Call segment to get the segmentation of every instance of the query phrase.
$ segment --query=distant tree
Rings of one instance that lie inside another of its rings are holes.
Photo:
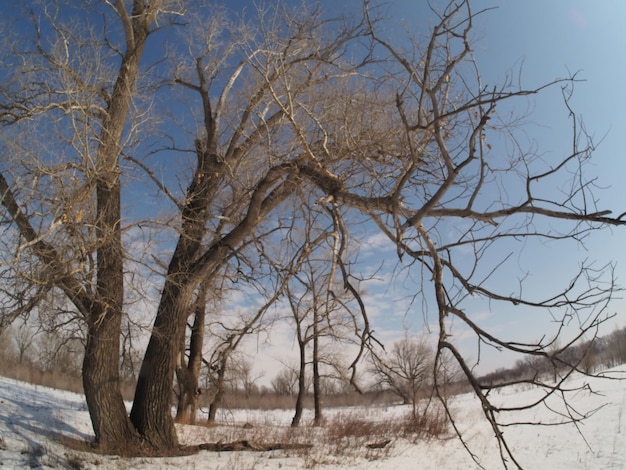
[[[255,373],[253,370],[253,363],[246,357],[239,356],[233,365],[231,374],[234,379],[234,389],[243,391],[247,399],[248,398],[259,392],[259,388],[256,383],[263,377],[263,373],[259,372]]]
[[[298,381],[299,375],[296,367],[283,367],[271,381],[272,388],[275,393],[286,396],[292,396],[296,394],[298,389]]]
[[[292,426],[297,427],[300,423],[303,411],[305,396],[309,390],[307,379],[310,372],[314,406],[314,423],[318,425],[322,423],[322,397],[324,393],[323,385],[331,383],[325,379],[323,370],[338,367],[337,361],[327,352],[333,343],[345,343],[351,340],[363,347],[359,332],[359,319],[361,312],[351,307],[351,303],[356,303],[360,300],[359,293],[350,282],[346,260],[347,234],[341,220],[338,208],[318,200],[317,208],[308,207],[304,200],[297,204],[304,209],[296,230],[289,235],[299,241],[297,249],[284,265],[275,261],[276,271],[289,273],[285,290],[285,294],[293,322],[298,350],[299,365],[296,403]],[[355,364],[354,360],[351,366],[354,378]]]
[[[251,365],[241,357],[237,357],[240,346],[245,339],[252,335],[260,333],[264,328],[269,328],[261,322],[266,314],[274,305],[282,293],[283,287],[279,286],[274,290],[270,290],[269,296],[259,308],[250,310],[239,315],[231,315],[227,319],[216,315],[208,328],[212,336],[213,342],[211,351],[203,361],[206,367],[210,392],[210,401],[208,417],[208,422],[213,423],[221,406],[228,384],[235,390],[238,382],[247,393],[251,392],[257,379],[251,376]]]
[[[30,361],[29,355],[32,355],[32,347],[37,331],[33,331],[25,322],[19,323],[16,322],[11,326],[15,326],[10,330],[13,338],[13,348],[16,352],[18,364],[23,364]]]
[[[0,335],[0,359],[5,363],[9,362],[9,361],[13,362],[15,353],[14,347],[13,340],[10,329],[12,327],[4,328]]]
[[[607,339],[606,348],[605,348],[607,357],[606,364],[609,367],[615,367],[626,362],[626,327],[621,328],[617,328],[611,333]]]
[[[392,391],[403,400],[403,404],[411,404],[413,417],[417,418],[418,402],[433,388],[433,370],[434,352],[425,337],[411,338],[407,333],[403,339],[395,342],[390,351],[379,354],[372,352],[371,357],[372,372],[378,383]]]

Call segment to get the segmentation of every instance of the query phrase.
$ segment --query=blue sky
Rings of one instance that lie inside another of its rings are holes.
[[[583,82],[576,84],[571,104],[574,110],[581,118],[597,146],[594,156],[595,161],[588,170],[597,173],[599,185],[607,188],[596,192],[601,209],[612,209],[616,216],[626,210],[626,196],[623,180],[626,175],[626,157],[624,153],[623,141],[626,128],[626,94],[622,78],[626,72],[626,61],[622,52],[626,44],[626,33],[622,27],[626,18],[626,4],[620,1],[592,2],[579,1],[557,2],[533,1],[519,2],[499,2],[496,10],[486,13],[476,27],[483,37],[476,45],[476,56],[485,80],[501,80],[509,70],[521,69],[522,82],[529,88],[576,71]],[[529,100],[534,113],[527,119],[526,130],[530,138],[536,141],[538,151],[549,157],[565,155],[571,143],[571,125],[557,89]],[[589,258],[618,261],[622,265],[617,272],[626,274],[625,259],[621,248],[624,238],[623,231],[616,230],[611,233],[593,236],[588,244]],[[576,256],[585,256],[584,252],[569,250],[551,252],[550,259],[557,271],[560,264]]]
[[[554,79],[576,72],[583,82],[576,84],[571,104],[598,146],[590,170],[598,175],[598,184],[607,189],[596,191],[600,208],[613,210],[615,216],[626,210],[626,197],[623,180],[626,175],[626,157],[624,153],[623,139],[626,131],[626,94],[623,83],[626,67],[623,51],[626,44],[626,33],[623,27],[626,17],[626,3],[618,1],[594,2],[578,1],[559,2],[533,1],[474,2],[474,9],[496,6],[476,20],[474,52],[484,83],[501,83],[510,74],[520,78],[522,85],[532,88]],[[592,235],[586,243],[586,249],[573,244],[538,246],[524,252],[518,261],[519,272],[504,273],[513,276],[525,271],[529,273],[530,288],[540,290],[546,286],[553,288],[567,279],[567,274],[575,269],[578,261],[598,259],[598,265],[613,261],[618,262],[617,275],[622,283],[626,282],[626,260],[622,248],[625,235],[622,229]],[[559,89],[554,89],[518,104],[517,112],[525,112],[524,104],[530,111],[523,128],[529,140],[535,142],[537,151],[549,159],[565,156],[571,147],[571,125]],[[505,331],[510,328],[541,332],[542,319],[511,314],[489,315],[485,312],[494,329]],[[391,11],[410,20],[420,15],[410,0],[391,0]],[[624,302],[614,302],[612,310],[618,312],[624,309]],[[493,362],[488,359],[486,366],[503,362],[494,355]],[[622,317],[617,323],[625,324]]]

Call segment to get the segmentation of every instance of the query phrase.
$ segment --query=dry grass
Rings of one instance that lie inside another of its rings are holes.
[[[430,402],[429,406],[424,406],[415,418],[410,411],[405,415],[392,418],[377,419],[377,413],[370,411],[366,416],[360,413],[368,408],[360,408],[335,414],[328,413],[328,418],[319,426],[310,425],[293,428],[283,425],[270,425],[259,415],[258,422],[231,424],[227,426],[219,423],[212,426],[179,426],[179,433],[185,444],[193,446],[206,442],[225,443],[246,442],[256,446],[268,448],[278,444],[282,456],[301,458],[307,468],[314,468],[320,465],[330,465],[344,463],[349,460],[356,464],[359,459],[375,460],[388,457],[394,452],[396,442],[401,440],[412,442],[447,436],[449,429],[445,414],[439,406]]]
[[[448,432],[448,423],[444,412],[440,407],[431,405],[426,411],[415,416],[411,413],[394,420],[375,421],[352,415],[338,415],[325,424],[326,434],[329,443],[345,441],[350,441],[358,445],[365,441],[381,442],[387,439],[396,439],[401,438],[413,441],[423,439],[427,439],[444,435]]]
[[[21,364],[4,358],[0,363],[0,375],[6,377],[33,384],[78,393],[83,393],[82,380],[79,374],[73,374],[61,373],[53,370],[45,371],[27,364]]]
[[[30,363],[20,363],[7,356],[0,356],[0,375],[5,377],[10,378],[35,385],[39,385],[61,390],[82,394],[83,390],[82,379],[80,371],[74,373],[62,372],[55,370],[44,370]],[[131,400],[134,394],[135,384],[129,381],[123,381],[120,385],[120,389],[125,400]]]
[[[281,395],[267,390],[248,395],[241,391],[228,391],[225,396],[221,408],[226,409],[245,409],[268,410],[291,410],[295,408],[296,396]],[[329,408],[351,406],[359,406],[388,405],[397,402],[398,398],[392,392],[386,391],[373,391],[360,394],[356,392],[331,395],[324,396],[324,407]],[[208,408],[211,397],[213,396],[209,393],[203,393],[200,398],[200,408]],[[313,408],[313,396],[309,394],[304,397],[304,408]]]

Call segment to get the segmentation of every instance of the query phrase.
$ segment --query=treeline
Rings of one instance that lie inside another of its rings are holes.
[[[605,336],[594,338],[569,347],[562,351],[555,347],[555,353],[541,356],[530,356],[516,362],[513,368],[500,368],[480,378],[479,383],[492,385],[519,380],[530,380],[534,378],[555,378],[566,372],[570,371],[572,367],[582,372],[589,374],[618,366],[626,362],[626,327],[622,327]]]
[[[22,325],[14,324],[0,335],[0,375],[33,384],[84,394],[81,376],[82,351],[80,338],[69,338],[64,336],[63,331],[56,330],[32,332]],[[242,408],[253,409],[294,409],[297,392],[297,374],[293,368],[286,367],[275,375],[269,385],[260,384],[262,375],[255,375],[252,370],[252,363],[240,355],[234,355],[229,362],[221,396],[221,408],[226,410]],[[368,390],[358,393],[349,385],[349,379],[324,375],[320,380],[321,392],[326,406],[337,406],[387,404],[398,400],[394,393],[378,389]],[[199,399],[198,418],[207,413],[217,394],[216,382],[204,364]],[[132,366],[121,370],[121,387],[124,398],[128,400],[132,399],[136,381]],[[303,404],[305,408],[313,408],[312,378],[307,375],[306,390]],[[172,392],[172,404],[177,405],[179,390],[175,383]]]

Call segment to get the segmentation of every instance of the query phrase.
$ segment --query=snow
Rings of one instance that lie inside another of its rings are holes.
[[[21,468],[144,469],[154,468],[199,469],[322,469],[343,468],[389,470],[414,469],[470,469],[479,468],[460,441],[451,435],[438,439],[417,440],[395,439],[385,449],[367,449],[363,440],[355,439],[346,446],[328,439],[328,429],[305,426],[294,434],[288,427],[292,411],[235,410],[224,412],[220,418],[222,425],[214,427],[178,426],[179,438],[185,444],[253,439],[259,442],[298,439],[314,443],[313,449],[260,452],[200,452],[190,456],[166,458],[124,458],[82,452],[62,445],[69,442],[90,440],[93,436],[84,396],[28,384],[0,377],[0,468],[5,469]],[[504,434],[523,469],[626,469],[626,447],[623,435],[626,431],[626,379],[626,370],[622,368],[604,372],[608,378],[573,377],[566,383],[573,391],[568,398],[571,408],[565,408],[557,396],[551,397],[547,404],[528,410],[511,412],[499,417],[502,422],[539,422],[553,425],[567,416],[592,415],[576,424],[536,426],[520,425],[504,428]],[[462,431],[468,446],[486,469],[503,468],[497,444],[475,397],[463,394],[452,401],[456,423]],[[326,409],[327,420],[352,417],[381,423],[404,416],[408,409],[401,406]],[[499,404],[513,406],[528,404],[542,396],[539,390],[517,386],[505,388],[492,398]],[[252,429],[243,429],[243,423],[252,423]],[[303,422],[310,422],[311,416],[305,415]]]

